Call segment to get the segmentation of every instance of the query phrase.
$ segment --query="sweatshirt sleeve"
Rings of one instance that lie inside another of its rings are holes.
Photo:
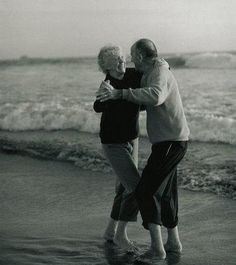
[[[109,103],[105,102],[101,102],[98,100],[96,100],[93,105],[93,108],[95,112],[100,113],[104,111],[107,107],[107,104]]]
[[[170,86],[168,86],[168,80],[169,70],[164,68],[162,68],[157,71],[155,71],[151,72],[147,78],[147,87],[132,89],[130,88],[125,90],[123,89],[122,91],[123,99],[139,104],[150,105],[156,106],[162,104],[168,96],[170,92]]]
[[[104,102],[98,101],[100,100],[95,100],[94,105],[93,103],[93,108],[96,113],[100,113],[105,111],[106,108],[107,110],[108,103],[109,105],[108,101]],[[109,80],[107,75],[104,80],[104,81]]]

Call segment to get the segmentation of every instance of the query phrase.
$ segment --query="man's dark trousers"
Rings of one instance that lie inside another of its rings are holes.
[[[148,230],[148,224],[151,223],[162,225],[168,228],[174,228],[178,223],[178,202],[177,179],[177,166],[184,156],[187,150],[187,141],[167,141],[158,143],[152,145],[152,152],[143,171],[141,179],[135,191],[135,195],[143,221],[143,226]]]

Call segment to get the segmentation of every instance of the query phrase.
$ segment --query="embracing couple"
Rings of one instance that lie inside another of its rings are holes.
[[[97,96],[94,105],[94,111],[102,113],[100,127],[100,134],[103,150],[117,177],[116,192],[111,213],[111,217],[104,235],[105,239],[113,242],[120,247],[128,251],[135,251],[137,247],[127,236],[127,224],[132,221],[136,221],[138,212],[140,210],[144,228],[149,231],[151,239],[151,247],[144,255],[152,255],[164,260],[167,252],[171,251],[181,253],[182,247],[178,231],[178,203],[177,180],[177,166],[186,153],[189,132],[177,83],[171,71],[167,62],[159,57],[155,44],[150,39],[140,39],[131,46],[131,60],[136,68],[126,68],[124,56],[120,47],[110,45],[102,48],[98,56],[98,64],[106,76],[97,92]],[[151,153],[141,175],[138,170],[138,140],[139,126],[138,122],[139,112],[144,108],[147,114],[147,133],[152,146]],[[161,232],[162,224],[168,231],[167,243],[163,244]]]

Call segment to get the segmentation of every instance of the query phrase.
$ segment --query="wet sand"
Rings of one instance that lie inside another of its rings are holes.
[[[17,153],[30,156],[63,161],[69,161],[76,164],[78,168],[107,172],[111,171],[107,162],[102,153],[99,136],[96,134],[85,133],[71,130],[65,131],[34,131],[18,132],[0,131],[0,150],[8,151],[12,153]],[[183,188],[190,190],[212,192],[220,196],[236,199],[236,146],[222,143],[192,142],[190,140],[187,153],[185,157],[181,162],[179,168],[179,185]],[[151,146],[147,138],[141,136],[139,147],[139,167],[141,171],[145,165],[150,152]]]
[[[55,264],[79,264],[84,265],[101,264],[136,264],[135,257],[124,253],[111,244],[104,244],[101,236],[106,225],[114,193],[114,173],[95,172],[81,169],[70,163],[35,159],[24,156],[0,153],[0,178],[1,182],[0,189],[0,265]],[[170,255],[165,261],[154,263],[151,260],[141,264],[169,264],[192,265],[234,265],[236,260],[235,238],[236,222],[236,208],[235,201],[208,193],[188,191],[180,189],[180,219],[179,228],[184,250],[181,257]],[[128,230],[130,238],[135,241],[140,248],[144,250],[148,247],[149,239],[147,232],[141,226],[141,220],[139,216],[138,223],[130,224]],[[165,239],[165,232],[163,228],[163,235]]]

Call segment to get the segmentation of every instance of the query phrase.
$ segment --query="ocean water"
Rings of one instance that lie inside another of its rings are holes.
[[[104,244],[100,237],[105,227],[114,193],[114,182],[107,162],[101,154],[96,136],[90,137],[99,131],[100,115],[95,113],[92,108],[96,90],[104,76],[98,70],[95,58],[67,59],[25,59],[0,62],[0,150],[7,150],[10,154],[0,154],[1,167],[0,174],[1,183],[0,188],[0,265],[51,264],[112,265],[134,264],[135,257],[124,253],[111,244]],[[191,190],[212,191],[218,194],[228,193],[232,199],[235,193],[235,156],[232,150],[236,142],[236,115],[235,110],[236,72],[235,55],[227,53],[208,53],[191,55],[178,55],[167,58],[178,81],[188,122],[191,132],[190,140],[208,143],[192,145],[180,170],[181,185]],[[198,193],[192,193],[184,199],[180,195],[181,234],[185,241],[185,252],[180,264],[224,264],[226,253],[234,253],[232,240],[233,222],[224,216],[233,215],[231,200],[221,200],[206,193],[201,195],[201,202]],[[149,239],[145,230],[140,228],[140,219],[138,223],[129,227],[129,236],[137,242],[142,251],[149,245]],[[140,164],[145,163],[150,150],[145,150],[147,140],[143,137],[141,143],[142,148]],[[212,218],[213,225],[206,213],[199,220],[203,203],[203,209],[210,204],[209,211],[217,215]],[[208,230],[210,240],[206,240],[204,247],[208,251],[206,256],[202,250],[201,240]],[[145,121],[145,113],[140,116],[141,134],[146,136]],[[52,159],[48,161],[15,155],[18,151],[22,154]],[[167,260],[157,264],[176,264],[180,262],[169,256]],[[69,161],[74,162],[77,167],[70,163],[59,163],[51,160]],[[79,134],[75,131],[88,132]],[[235,263],[227,260],[227,264]],[[220,142],[224,144],[211,145]],[[214,233],[214,240],[210,239]],[[142,264],[154,264],[150,262]]]
[[[12,131],[43,130],[62,130],[73,129],[84,132],[97,133],[99,129],[100,114],[96,114],[92,108],[96,90],[104,77],[97,67],[96,58],[64,59],[30,59],[24,58],[20,60],[0,61],[0,129]],[[236,113],[235,109],[236,95],[236,55],[232,53],[203,53],[199,54],[170,55],[165,57],[170,64],[178,83],[186,115],[191,132],[190,139],[194,141],[213,142],[220,142],[236,145]],[[146,135],[145,122],[145,113],[141,113],[140,117],[141,135]]]

